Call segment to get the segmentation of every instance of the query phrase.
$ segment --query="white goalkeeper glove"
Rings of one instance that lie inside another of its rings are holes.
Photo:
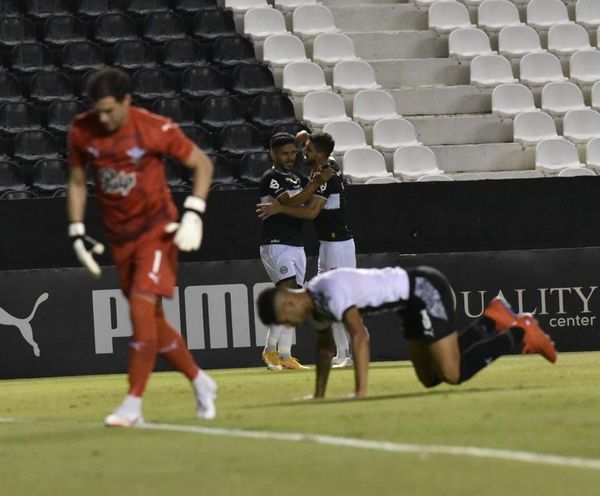
[[[98,264],[93,257],[94,254],[101,255],[104,251],[104,245],[91,237],[85,234],[85,225],[81,222],[70,222],[68,231],[69,236],[73,241],[73,248],[77,257],[80,262],[94,277],[99,278],[101,274],[101,270]],[[91,246],[88,250],[85,244],[86,242]]]
[[[169,233],[175,232],[174,242],[181,251],[190,251],[197,250],[201,245],[203,234],[203,225],[202,216],[205,212],[206,208],[206,203],[204,199],[194,196],[188,196],[183,204],[184,210],[180,223],[171,223],[166,226],[165,231]]]

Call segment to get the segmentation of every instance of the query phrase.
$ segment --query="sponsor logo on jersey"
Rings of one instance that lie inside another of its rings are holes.
[[[269,186],[272,189],[276,190],[280,188],[280,186],[277,180],[273,179],[271,179]]]
[[[146,151],[136,146],[126,151],[126,153],[131,159],[134,166],[137,166],[142,158],[146,153]]]
[[[111,194],[119,194],[126,197],[136,185],[136,176],[135,172],[128,173],[123,171],[118,172],[113,169],[107,168],[102,168],[98,170],[97,176],[102,190],[103,192]]]
[[[299,179],[290,177],[286,177],[286,181],[290,182],[291,184],[295,186],[299,186]]]

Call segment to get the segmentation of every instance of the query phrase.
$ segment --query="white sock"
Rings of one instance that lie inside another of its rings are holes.
[[[281,326],[282,330],[279,338],[278,347],[278,353],[280,357],[285,359],[291,357],[291,350],[295,328],[290,326]]]
[[[264,350],[267,351],[276,351],[279,339],[281,334],[283,330],[287,326],[277,325],[271,325],[268,329],[266,340],[266,344]]]
[[[342,323],[332,323],[332,330],[333,336],[336,346],[336,356],[342,359],[350,357],[350,349],[348,336],[345,328]]]
[[[124,412],[130,413],[135,412],[133,413],[141,412],[142,402],[142,397],[133,396],[131,395],[127,395],[118,409]]]

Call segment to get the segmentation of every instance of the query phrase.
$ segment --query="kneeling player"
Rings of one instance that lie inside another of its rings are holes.
[[[369,336],[362,320],[363,315],[393,311],[399,314],[404,324],[404,335],[408,342],[408,351],[418,379],[426,387],[432,387],[442,383],[459,384],[469,379],[500,356],[516,351],[524,353],[539,353],[551,362],[556,362],[556,350],[553,342],[539,327],[536,320],[528,313],[517,317],[503,300],[496,298],[487,306],[482,317],[458,334],[454,326],[454,307],[453,294],[448,281],[442,273],[430,267],[409,268],[391,267],[382,269],[336,269],[319,275],[310,281],[305,289],[291,290],[282,288],[268,289],[261,293],[257,303],[260,318],[266,324],[278,323],[296,325],[310,320],[319,332],[317,348],[317,377],[314,397],[324,397],[333,353],[332,322],[343,322],[351,336],[355,367],[355,397],[365,397],[367,392],[367,375],[370,358]]]

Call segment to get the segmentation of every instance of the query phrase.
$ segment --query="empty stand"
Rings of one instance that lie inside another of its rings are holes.
[[[269,152],[263,151],[261,152],[253,152],[247,153],[242,156],[240,170],[240,178],[247,186],[256,187],[260,181],[265,172],[271,169],[273,163]]]
[[[27,15],[37,20],[42,20],[57,14],[61,15],[69,13],[69,5],[68,0],[25,0],[25,11]]]
[[[150,44],[139,39],[119,41],[113,48],[113,64],[117,67],[130,71],[133,71],[144,68],[153,68],[157,66],[155,54]]]
[[[413,181],[424,175],[434,175],[443,174],[443,172],[438,166],[436,156],[430,148],[422,145],[408,145],[397,149],[394,153],[393,158],[393,175],[399,177],[404,181]]]
[[[589,36],[585,28],[577,24],[558,24],[553,26],[549,29],[548,36],[548,50],[553,53],[559,56],[569,56],[579,50],[589,50],[591,47]]]
[[[306,5],[298,7],[294,10],[292,20],[292,31],[302,39],[309,42],[309,53],[312,53],[312,46],[314,38],[321,33],[332,33],[340,31],[336,26],[334,18],[330,9],[323,5]]]
[[[72,119],[76,115],[85,111],[86,107],[83,103],[77,100],[67,100],[65,101],[59,100],[51,103],[48,108],[46,120],[48,129],[55,133],[66,133],[68,130]]]
[[[54,193],[58,190],[67,188],[69,169],[69,165],[65,160],[59,159],[42,159],[35,164],[32,171],[32,184],[33,188],[45,194],[50,194]]]
[[[489,32],[497,32],[506,27],[522,25],[519,15],[519,12],[515,4],[507,0],[484,0],[478,7],[478,26]]]
[[[295,123],[296,119],[293,105],[287,96],[279,94],[258,95],[252,102],[250,111],[251,121],[256,127],[260,129],[269,130],[278,125]]]
[[[214,170],[211,189],[221,189],[222,186],[232,187],[238,190],[241,186],[237,180],[239,175],[235,166],[222,155],[220,154],[210,154],[209,156],[212,162],[213,162]]]
[[[181,82],[181,93],[185,96],[192,99],[203,99],[209,96],[227,95],[223,73],[214,67],[207,66],[189,67],[183,72]]]
[[[14,135],[24,130],[41,129],[41,122],[39,114],[35,106],[30,103],[22,102],[8,102],[0,105],[0,133]]]
[[[154,13],[161,13],[169,11],[169,0],[126,0],[126,9],[127,13],[133,16],[142,17]]]
[[[520,78],[521,82],[531,87],[542,86],[548,83],[565,81],[567,79],[563,74],[562,67],[559,59],[554,54],[548,53],[531,53],[524,56],[520,62]]]
[[[163,44],[170,40],[187,38],[186,27],[183,18],[177,14],[171,11],[165,12],[154,12],[150,13],[144,18],[143,33],[143,38],[152,43],[157,44]]]
[[[471,84],[483,87],[492,87],[501,84],[513,83],[517,82],[513,75],[512,67],[510,61],[503,56],[491,54],[493,55],[481,55],[477,56],[471,61],[470,72],[470,76]]]
[[[594,50],[585,50],[583,51],[578,51],[571,56],[570,63],[570,80],[581,86],[590,86],[600,79],[600,51]]]
[[[470,20],[469,13],[466,7],[462,3],[442,0],[432,4],[429,10],[428,20],[429,22],[429,29],[441,34],[447,34],[456,29],[472,27]]]
[[[560,177],[574,177],[589,176],[593,176],[597,175],[591,170],[583,167],[581,168],[569,168],[560,170],[557,176]]]
[[[382,154],[378,151],[371,148],[355,148],[347,151],[343,157],[343,170],[344,176],[350,183],[363,183],[370,179],[376,178],[389,177],[393,175],[386,170],[385,160]]]
[[[186,134],[186,136],[190,139],[201,149],[206,153],[210,153],[214,151],[211,137],[209,132],[201,126],[195,124],[193,125],[181,126],[182,131]]]
[[[549,83],[543,87],[541,101],[542,110],[552,115],[558,116],[562,116],[570,110],[578,110],[586,108],[582,91],[578,86],[570,82],[561,82],[557,83]]]
[[[359,148],[371,148],[367,145],[364,131],[361,126],[354,122],[350,121],[340,121],[326,124],[323,129],[323,133],[329,133],[333,138],[335,142],[335,147],[333,153],[337,161],[342,158],[344,153],[350,149]]]
[[[309,61],[301,61],[299,62],[292,62],[286,65],[283,72],[283,88],[292,95],[301,96],[313,91],[324,91],[331,90],[331,87],[326,84],[324,72],[319,65]]]
[[[169,98],[157,98],[152,105],[152,111],[156,113],[170,118],[175,122],[181,125],[194,125],[194,111],[189,102],[181,98],[175,97]]]
[[[304,45],[298,37],[289,33],[272,34],[265,39],[263,50],[263,60],[268,63],[274,68],[282,68],[287,64],[292,62],[307,61]]]
[[[565,138],[577,144],[586,144],[589,140],[600,137],[600,113],[595,110],[589,109],[582,109],[580,110],[571,110],[566,113],[563,119],[563,134]]]
[[[227,156],[239,160],[245,153],[265,151],[263,138],[258,130],[254,126],[247,124],[226,125],[223,128],[218,139],[219,144],[218,149]]]
[[[254,97],[261,94],[268,93],[274,93],[279,91],[275,85],[272,72],[265,66],[261,64],[241,64],[235,68],[232,74],[232,82],[231,87],[233,92],[245,97]]]
[[[218,3],[217,0],[174,0],[173,5],[174,9],[179,13],[186,16],[192,16],[202,10],[208,9],[212,9],[216,8]]]
[[[485,55],[493,53],[488,35],[482,30],[477,28],[472,27],[470,28],[461,28],[453,30],[450,34],[448,42],[449,46],[449,52],[450,56],[460,59],[471,59],[478,55]]]
[[[532,27],[524,25],[516,25],[502,28],[499,33],[498,41],[499,47],[499,54],[512,59],[519,59],[529,53],[537,53],[546,51],[542,48],[539,34]]]
[[[576,5],[576,22],[588,29],[597,29],[600,25],[600,3],[596,0],[577,0]]]
[[[565,4],[560,0],[530,0],[527,6],[527,23],[536,29],[541,31],[548,30],[554,25],[559,24],[566,24],[570,22]]]
[[[5,48],[11,48],[21,43],[31,43],[36,41],[34,25],[28,20],[23,17],[14,16],[16,17],[9,16],[5,17],[0,15],[0,47]]]
[[[587,143],[586,150],[586,166],[597,173],[600,173],[600,139],[596,138],[591,140]]]
[[[45,130],[34,129],[36,130],[25,130],[18,133],[14,138],[13,151],[13,156],[17,161],[33,163],[43,159],[54,159],[59,158],[59,149],[56,141],[52,134]]]
[[[71,42],[78,41],[85,41],[87,38],[86,26],[81,20],[74,16],[70,15],[52,15],[45,20],[43,27],[43,41],[50,46],[61,47]]]
[[[363,125],[373,126],[379,119],[398,117],[394,98],[387,92],[383,90],[362,90],[355,95],[353,103],[353,120]]]
[[[95,20],[94,25],[94,39],[99,43],[106,45],[113,45],[119,41],[136,39],[138,37],[135,23],[130,17],[123,13],[119,12],[108,12],[98,16]]]
[[[167,68],[177,70],[185,69],[190,66],[207,65],[210,63],[210,55],[211,51],[205,44],[201,44],[196,40],[189,38],[167,40],[163,47],[163,63]]]
[[[144,101],[153,100],[159,97],[174,97],[176,93],[173,81],[166,71],[159,69],[142,68],[136,71],[132,77],[132,92],[134,97]]]
[[[234,33],[235,29],[232,13],[221,9],[204,9],[197,12],[194,18],[193,29],[194,36],[206,41],[212,42],[217,38],[224,35]]]
[[[70,72],[79,73],[102,68],[106,65],[104,53],[98,45],[88,40],[84,41],[77,41],[68,43],[63,47],[62,60],[62,67]]]
[[[544,139],[537,144],[535,153],[536,169],[541,171],[545,175],[557,175],[562,169],[571,168],[579,168],[584,166],[579,159],[577,150],[574,144],[563,138]]]
[[[230,34],[232,35],[222,36],[215,40],[213,50],[213,60],[221,66],[225,68],[232,68],[241,64],[257,63],[254,47],[249,39],[238,34]]]
[[[23,191],[27,189],[26,175],[23,169],[16,163],[8,161],[0,161],[0,193],[4,193],[8,191]]]
[[[339,61],[335,66],[333,72],[333,89],[345,95],[352,95],[363,89],[378,89],[382,87],[376,81],[374,70],[371,65],[361,60]]]
[[[70,79],[62,73],[54,71],[39,71],[32,76],[30,83],[30,98],[39,103],[48,103],[55,100],[67,100],[74,99],[75,95],[73,89]]]
[[[321,33],[315,37],[313,45],[313,61],[324,67],[332,67],[340,61],[353,60],[357,59],[354,43],[350,37],[342,33],[333,32],[335,33]]]
[[[556,125],[552,117],[544,112],[537,111],[521,112],[515,117],[513,125],[513,137],[514,141],[525,146],[534,146],[541,141],[545,139],[549,139],[557,137]]]
[[[303,119],[309,123],[314,128],[321,129],[325,124],[329,122],[349,120],[349,118],[346,114],[344,103],[340,96],[330,91],[316,91],[306,94],[303,103]]]
[[[504,117],[513,117],[522,112],[532,111],[536,109],[532,92],[527,86],[516,83],[511,84],[502,84],[495,87],[492,93],[492,112]]]
[[[600,110],[600,81],[595,83],[592,87],[591,94],[591,106],[596,110]]]
[[[373,129],[373,147],[382,152],[393,152],[399,147],[415,145],[420,145],[415,128],[408,120],[398,117],[394,118],[388,118],[382,119],[376,122]]]
[[[93,19],[104,13],[118,9],[113,4],[112,0],[78,0],[75,4],[75,12],[77,16],[86,19]]]
[[[54,64],[48,47],[40,43],[34,42],[30,43],[22,43],[15,46],[11,52],[11,66],[14,71],[25,73],[32,73],[45,70],[55,70],[56,68]]]
[[[245,109],[236,99],[230,96],[208,96],[202,103],[199,114],[201,123],[211,131],[221,130],[225,126],[229,124],[241,124],[245,123]]]
[[[21,85],[20,81],[16,77],[11,74],[3,72],[0,72],[0,104],[10,101],[19,101],[23,100]]]

